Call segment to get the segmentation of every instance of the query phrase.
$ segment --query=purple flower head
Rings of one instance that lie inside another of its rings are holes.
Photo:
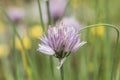
[[[40,39],[42,43],[40,44],[39,45],[38,51],[42,52],[43,53],[48,55],[52,55],[56,57],[60,60],[60,64],[59,68],[60,68],[67,56],[71,53],[76,52],[79,48],[80,47],[82,46],[87,42],[83,41],[81,43],[80,39],[80,35],[77,33],[76,32],[75,28],[71,26],[72,27],[67,26],[67,28],[65,24],[61,22],[61,23],[54,26],[53,27],[49,26],[48,28],[47,35],[42,36]]]
[[[67,18],[63,18],[63,20],[61,21],[63,21],[65,25],[74,27],[76,30],[77,31],[79,31],[82,26],[80,23],[79,25],[79,23],[76,19],[75,17],[65,17]]]
[[[46,24],[48,21],[48,15],[47,10],[46,1],[49,1],[49,5],[50,13],[51,18],[53,21],[54,22],[58,21],[63,15],[68,2],[68,0],[40,0],[41,7],[41,11],[43,19],[43,20]],[[36,3],[33,3],[32,7],[29,9],[32,9],[32,12],[30,12],[34,15],[32,16],[35,16],[35,19],[40,17],[37,16],[39,16],[38,12],[39,13],[38,9],[39,11],[38,6]]]
[[[25,15],[24,10],[20,8],[12,7],[13,8],[9,8],[7,12],[9,17],[11,18],[11,20],[15,22],[16,23],[17,23],[23,19]]]
[[[60,17],[62,17],[63,14],[66,6],[67,4],[67,0],[50,0],[50,10],[51,16],[53,20],[53,21],[57,21]]]

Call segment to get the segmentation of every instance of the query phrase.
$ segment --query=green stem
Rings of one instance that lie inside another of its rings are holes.
[[[16,69],[15,78],[17,80],[19,80],[20,75],[19,77],[18,65],[18,58],[15,48],[15,34],[13,32],[13,48],[14,60],[16,65]]]
[[[47,0],[46,3],[47,10],[48,20],[48,25],[51,25],[52,23],[52,21],[51,17],[49,4],[49,0]],[[50,55],[50,64],[51,72],[52,76],[51,76],[53,80],[54,80],[54,74],[53,63],[53,59]]]
[[[48,25],[51,25],[52,23],[51,19],[52,21],[50,11],[49,0],[47,0],[46,3],[47,8],[48,20]]]
[[[27,55],[28,61],[29,61],[31,66],[33,65],[31,60],[28,55],[28,52],[25,47],[21,37],[17,31],[16,29],[16,25],[10,18],[7,14],[5,10],[0,7],[2,10],[4,14],[7,18],[10,23],[11,23],[14,33],[18,38],[20,41],[22,48],[25,52],[26,57]]]
[[[7,18],[10,23],[11,23],[14,33],[15,34],[13,38],[13,40],[14,41],[15,39],[15,35],[17,36],[20,41],[20,43],[21,43],[23,48],[24,48],[23,50],[25,50],[25,49],[24,45],[22,41],[22,39],[18,33],[16,29],[16,25],[10,18],[5,10],[1,5],[0,8],[4,14]],[[14,53],[15,54],[15,58],[16,68],[16,79],[19,80],[18,76],[20,76],[18,74],[18,70],[17,63],[18,65],[17,60],[17,55],[18,54]],[[15,47],[15,43],[13,42],[13,47],[14,49]],[[15,53],[15,50],[14,51]]]
[[[112,68],[111,72],[112,76],[111,75],[111,80],[114,78],[114,72],[115,74],[114,70],[115,72],[115,66],[117,65],[116,61],[117,63],[117,55],[118,57],[117,51],[119,39],[119,30],[115,25],[107,24],[96,24],[88,26],[87,26],[81,29],[79,32],[86,29],[96,27],[102,26],[115,29],[117,33],[117,35],[115,47],[115,51],[113,52],[117,53],[113,55],[113,57],[112,61],[113,59],[112,64]]]
[[[17,31],[16,29],[16,25],[10,18],[7,14],[5,10],[1,8],[4,14],[7,18],[10,23],[11,23],[13,30],[15,34],[18,38],[20,41],[22,47],[25,52],[28,53],[26,49],[25,48],[24,44],[21,37]]]
[[[63,64],[60,69],[61,79],[62,80],[64,80],[64,75]]]
[[[15,77],[16,80],[19,80],[20,76],[19,73],[19,69],[18,65],[19,67],[18,62],[18,55],[15,50],[14,54],[14,58],[16,70]],[[15,49],[14,47],[13,49]]]
[[[41,24],[43,28],[44,31],[45,29],[43,19],[41,7],[40,0],[37,0],[39,10],[40,20]]]
[[[51,76],[53,80],[54,80],[54,74],[53,63],[53,59],[50,55],[49,59],[50,57],[50,63],[51,75],[53,76]]]

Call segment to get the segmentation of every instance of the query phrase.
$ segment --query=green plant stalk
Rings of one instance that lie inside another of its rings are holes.
[[[105,64],[105,74],[104,72],[105,76],[105,80],[109,80],[113,78],[111,78],[112,75],[110,71],[111,69],[112,64],[111,63],[111,58],[113,54],[111,54],[111,41],[108,39],[110,38],[109,35],[110,30],[108,29],[106,29],[106,37],[104,42],[106,43],[104,51],[106,59]],[[109,21],[109,6],[108,8],[109,4],[109,0],[103,0],[104,6],[103,4],[102,9],[104,9],[104,18],[105,16],[104,21],[108,23]]]
[[[64,80],[64,75],[63,64],[60,69],[61,79],[62,80]]]
[[[50,11],[49,0],[47,0],[46,3],[47,9],[48,21],[48,25],[51,25],[52,23],[52,21]]]
[[[15,78],[17,80],[19,80],[18,76],[19,77],[18,65],[17,62],[18,64],[17,59],[17,55],[15,51],[15,33],[13,36],[13,49],[14,47],[13,51],[15,58],[16,69],[16,73]],[[0,8],[1,10],[8,19],[9,21],[13,23],[11,19],[9,17],[6,12],[2,6],[0,6]],[[15,23],[14,26],[12,27],[15,27]],[[14,28],[13,31],[15,31]]]
[[[44,26],[42,14],[40,2],[40,0],[37,0],[38,5],[39,9],[40,19],[42,25],[44,29],[44,32],[46,30]],[[51,20],[50,12],[49,7],[49,1],[46,1],[47,10],[48,16],[48,25],[50,25],[52,23]],[[50,66],[52,74],[53,79],[54,77],[53,64],[53,62],[52,57],[50,57]]]
[[[34,73],[33,75],[33,77],[34,75],[33,80],[39,80],[39,78],[36,67],[35,61],[32,61],[33,65],[31,65],[32,70],[33,68],[32,72]]]
[[[53,76],[51,76],[53,80],[54,80],[54,74],[53,63],[53,58],[51,56],[49,57],[50,63],[51,75]]]
[[[105,56],[105,61],[102,63],[104,63],[103,68],[105,69],[102,75],[102,77],[106,80],[110,80],[111,76],[111,71],[110,73],[111,67],[111,58],[110,60],[111,56],[111,47],[109,37],[109,29],[105,29],[106,32],[105,33],[104,44],[105,42],[104,47],[104,52],[103,56]],[[108,24],[108,17],[109,13],[108,6],[109,1],[107,0],[103,0],[99,1],[101,0],[95,0],[98,1],[98,3],[96,2],[97,5],[98,5],[99,2],[99,5],[98,8],[99,6],[98,12],[99,10],[98,14],[100,15],[96,16],[96,18],[100,19],[97,21],[100,21],[101,23],[101,21],[106,23],[107,22]],[[96,5],[96,9],[97,7]]]
[[[100,44],[103,42],[101,41],[100,40],[99,38],[104,38],[104,35],[100,36],[96,35],[94,39],[95,42],[93,43],[95,43],[97,47],[93,47],[95,48],[94,51],[94,62],[95,66],[94,64],[95,67],[94,80],[100,79],[104,79],[103,75],[104,77],[104,72],[106,71],[103,71],[104,65],[101,65],[104,63],[102,59],[101,61],[100,58],[104,55],[100,53],[100,46],[101,48]],[[95,15],[96,13],[95,17],[95,21],[96,23],[103,22],[104,22],[104,16],[105,18],[104,14],[106,13],[103,13],[104,9],[105,8],[102,8],[106,6],[103,6],[103,0],[95,0],[95,7],[94,5],[95,9]],[[108,32],[108,30],[105,31]],[[99,43],[98,44],[99,41],[101,42]],[[106,51],[106,49],[103,50]]]
[[[23,49],[25,52],[26,53],[28,54],[24,46],[22,39],[18,33],[15,27],[16,27],[14,23],[13,24],[13,29],[16,35],[20,41],[21,44]],[[16,60],[17,59],[17,55],[15,55]],[[18,78],[18,71],[16,75],[17,75]],[[26,55],[26,54],[25,53],[25,55]],[[17,63],[17,62],[16,61],[16,63]],[[28,75],[28,77],[29,77],[29,76]]]
[[[20,41],[23,51],[25,51],[25,55],[27,55],[28,61],[29,61],[31,66],[33,65],[32,62],[28,56],[28,54],[27,50],[26,50],[23,42],[22,39],[18,33],[16,29],[16,25],[14,23],[7,14],[5,10],[0,7],[2,10],[4,14],[10,22],[12,26],[13,30],[15,34],[18,38]],[[17,76],[18,77],[18,73]],[[17,79],[18,79],[19,78],[17,78]]]
[[[18,63],[18,56],[16,52],[15,45],[15,34],[13,32],[13,48],[14,60],[16,65],[16,69],[15,78],[16,80],[20,80],[19,79],[20,76],[19,76]]]
[[[79,79],[82,80],[87,80],[88,79],[87,74],[87,68],[86,61],[85,54],[81,54],[80,56],[81,56],[80,60],[81,58],[80,63],[81,61],[80,68],[80,75],[81,75]],[[82,51],[81,49],[81,53],[84,53],[83,49]],[[79,75],[78,74],[78,76],[79,76]]]
[[[87,61],[88,57],[88,53],[90,52],[88,48],[90,47],[86,46],[85,47],[85,48],[80,50],[79,54],[80,58],[81,59],[77,60],[79,64],[80,62],[79,67],[80,67],[79,72],[77,76],[78,76],[78,80],[88,80],[89,78],[89,74],[88,76],[89,72],[88,74],[88,68],[87,64],[88,60]],[[80,7],[81,11],[81,17],[77,18],[80,19],[81,21],[85,21],[84,8],[84,4],[81,4],[86,2],[84,0],[80,0],[80,3],[81,3],[79,7]],[[84,39],[89,40],[89,35],[90,37],[89,30],[90,29],[87,29],[85,35],[82,35],[86,37],[83,37],[83,39],[86,38]],[[74,13],[74,14],[78,15],[76,13],[77,9],[76,9]],[[89,5],[87,6],[90,6],[90,1],[88,1]],[[90,23],[86,22],[84,23],[88,24]],[[79,0],[77,0],[78,1],[79,3]],[[87,34],[86,35],[86,33],[87,33]],[[88,40],[88,42],[89,42],[89,41]],[[82,54],[81,55],[81,53],[82,53]],[[85,54],[84,55],[84,53],[85,53]],[[76,74],[75,73],[75,75],[76,75]],[[79,77],[79,75],[80,75],[80,76]]]
[[[105,42],[103,43],[107,45],[104,45],[104,54],[105,58],[104,64],[105,66],[105,70],[104,74],[105,80],[110,80],[111,78],[111,72],[110,72],[112,68],[111,69],[112,64],[111,63],[111,59],[112,55],[115,55],[111,53],[111,46],[110,41],[107,41],[110,39],[106,37],[104,41]],[[107,36],[107,35],[106,34],[106,36]]]
[[[16,67],[15,79],[17,80],[21,80],[19,79],[20,77],[18,64],[18,56],[16,52],[14,52],[14,56],[15,60],[14,58]]]
[[[104,3],[105,7],[105,12],[106,10],[105,15],[105,21],[109,22],[109,0],[105,0],[105,5]]]
[[[43,20],[42,11],[41,7],[40,0],[37,0],[39,11],[40,18],[40,22],[42,26],[43,30],[45,30],[45,28]]]
[[[115,47],[114,51],[115,49],[114,53],[115,51],[116,55],[115,53],[112,60],[112,68],[111,72],[112,76],[111,74],[111,80],[114,78],[114,72],[115,74],[114,70],[115,72],[115,67],[117,64],[116,65],[117,59],[117,55],[118,55],[117,52],[118,45],[119,37],[119,30],[115,25],[107,24],[96,24],[88,26],[87,26],[81,29],[80,31],[90,28],[95,27],[102,26],[115,29],[117,34],[116,42]]]
[[[32,62],[28,56],[28,53],[27,50],[25,48],[23,41],[22,41],[22,39],[18,33],[16,29],[16,28],[15,28],[16,26],[14,25],[14,23],[13,23],[13,29],[15,33],[19,40],[20,40],[21,45],[24,52],[25,52],[25,55],[30,63],[31,63],[31,65],[33,65]],[[9,17],[8,17],[9,18]],[[29,74],[28,74],[29,75]],[[28,76],[29,77],[29,76]]]
[[[94,73],[95,77],[94,75],[94,80],[98,80],[99,78],[102,79],[101,74],[99,74],[99,70],[100,68],[101,62],[99,62],[99,59],[101,58],[99,58],[101,54],[100,53],[100,44],[102,44],[97,42],[101,40],[98,38],[101,38],[97,36],[94,38],[95,42],[93,43],[98,44],[96,46],[98,47],[95,47],[94,54],[94,60],[93,58],[94,62],[95,66],[94,64],[95,68],[95,75]]]
[[[31,56],[32,62],[34,65],[30,66],[32,67],[33,70],[34,68],[33,72],[34,74],[33,73],[33,77],[34,75],[33,80],[39,80],[39,76],[37,70],[36,58],[35,53],[36,55],[37,54],[35,49],[32,49],[30,52],[30,54],[32,54]],[[35,43],[37,41],[33,40],[32,39],[32,43]],[[33,45],[31,46],[33,46],[37,45],[35,44]],[[33,53],[34,53],[34,54],[33,54]]]
[[[69,61],[66,62],[67,65],[64,65],[65,72],[64,72],[65,76],[66,76],[64,79],[66,79],[66,77],[71,76],[71,77],[67,78],[67,80],[70,80],[71,78],[75,80],[79,80],[79,78],[80,77],[79,74],[80,74],[80,72],[83,72],[81,71],[79,72],[79,67],[81,66],[78,64],[77,63],[80,63],[80,61],[79,58],[77,57],[80,56],[80,54],[77,54],[79,56],[73,55],[71,57],[69,56],[70,58],[68,59]],[[78,51],[78,53],[81,53],[81,51]],[[72,73],[70,75],[68,73]],[[67,72],[66,74],[65,72]],[[77,58],[77,61],[76,61]],[[81,59],[81,58],[80,58]],[[81,63],[82,64],[82,63]],[[71,67],[70,67],[71,66]],[[77,73],[77,74],[76,74]],[[72,76],[71,75],[72,75]]]
[[[50,11],[49,4],[49,0],[47,0],[46,3],[47,10],[48,20],[48,25],[51,25],[52,23],[52,21]],[[53,67],[54,63],[53,64],[53,59],[50,55],[49,60],[50,58],[50,64],[51,74],[52,80],[54,80],[54,71]]]
[[[83,48],[83,53],[85,53],[87,54],[84,54],[84,58],[86,65],[85,63],[86,73],[86,77],[85,75],[86,79],[87,80],[89,80],[89,74],[88,76],[89,73],[87,64],[90,60],[90,58],[89,53],[91,49],[89,49],[90,47],[89,46],[85,46],[84,50]],[[90,30],[88,28],[87,32],[88,33],[84,35],[86,35],[85,39],[88,40],[89,43],[91,39],[90,36]],[[92,38],[92,40],[93,40],[93,39]]]

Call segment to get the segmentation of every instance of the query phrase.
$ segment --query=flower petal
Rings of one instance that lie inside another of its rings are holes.
[[[87,43],[88,42],[83,41],[78,44],[77,42],[76,45],[73,47],[72,52],[78,51],[77,50],[77,49]]]
[[[54,50],[50,47],[46,45],[42,44],[39,44],[39,46],[38,51],[39,51],[45,54],[50,55],[54,55],[55,54]]]

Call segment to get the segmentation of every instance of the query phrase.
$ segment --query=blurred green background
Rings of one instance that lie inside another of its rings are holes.
[[[38,2],[37,0],[0,0],[0,80],[61,80],[60,76],[60,72],[56,67],[58,63],[58,60],[54,57],[52,57],[53,62],[52,65],[52,71],[51,68],[50,57],[43,54],[37,51],[38,47],[38,45],[40,42],[39,37],[41,37],[45,32],[44,27],[46,30],[49,23],[49,18],[47,18],[46,8],[44,8],[44,4],[46,0],[40,0],[44,25],[41,22],[39,13]],[[81,40],[87,41],[87,44],[79,49],[76,53],[71,54],[67,59],[64,64],[64,80],[120,80],[120,40],[117,44],[118,44],[118,48],[116,48],[116,42],[117,35],[115,30],[114,29],[103,26],[99,26],[96,28],[90,28],[86,30],[82,31]],[[65,9],[64,12],[60,18],[61,19],[65,17],[75,17],[82,26],[83,27],[94,24],[100,24],[104,23],[116,25],[116,26],[119,30],[120,20],[120,0],[68,0],[67,4]],[[56,24],[54,20],[51,20],[52,24]],[[53,5],[56,5],[56,3],[53,3]],[[59,12],[60,10],[61,6],[58,10]]]

